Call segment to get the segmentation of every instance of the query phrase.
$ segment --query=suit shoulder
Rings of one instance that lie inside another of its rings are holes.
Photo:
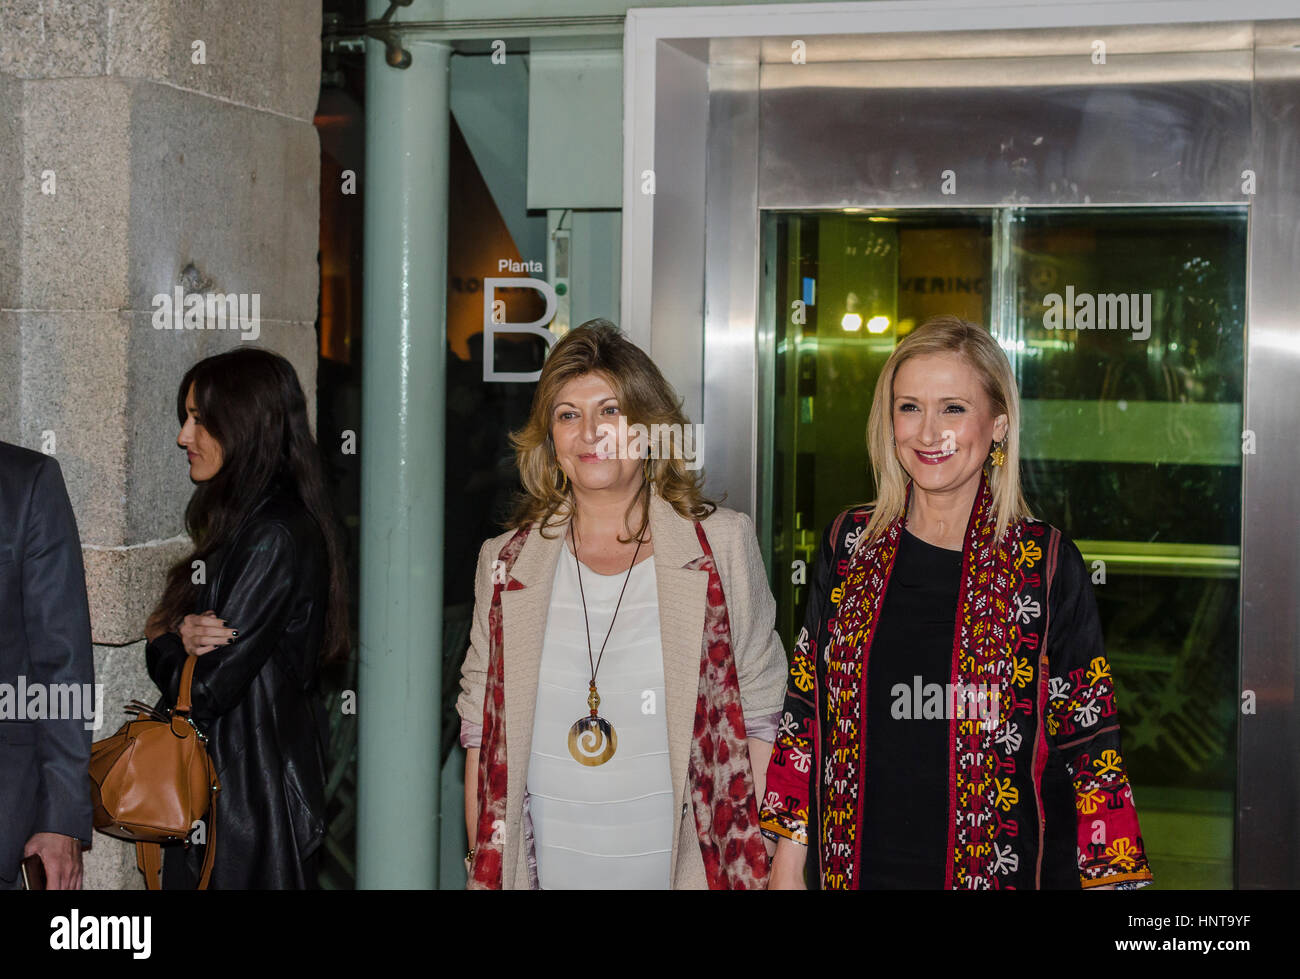
[[[10,443],[0,442],[0,471],[20,475],[24,481],[33,481],[43,468],[50,467],[61,472],[57,459],[43,453]]]
[[[485,553],[490,555],[491,560],[496,560],[500,552],[519,531],[521,527],[512,527],[499,534],[484,541],[480,548],[480,558]],[[529,535],[539,533],[538,525],[535,523],[530,526]]]
[[[829,540],[833,533],[838,529],[836,536],[841,540],[854,533],[858,533],[870,523],[875,509],[875,504],[861,504],[851,506],[843,510],[824,527],[823,538]],[[832,544],[838,544],[838,541],[833,541]]]
[[[1045,547],[1050,537],[1054,532],[1059,538],[1058,552],[1062,557],[1078,555],[1081,560],[1081,553],[1077,545],[1070,536],[1060,529],[1044,520],[1029,518],[1025,518],[1022,522],[1025,528],[1029,529],[1034,537]]]
[[[720,506],[709,515],[701,519],[700,523],[715,550],[719,548],[726,551],[745,548],[747,538],[756,539],[757,529],[754,520],[746,512]]]
[[[841,511],[841,515],[847,520],[853,520],[864,523],[870,520],[876,508],[875,503],[866,503],[864,504],[858,504],[848,507]]]
[[[700,521],[710,528],[725,528],[730,529],[744,526],[745,522],[753,523],[752,519],[745,512],[718,505],[714,511]]]
[[[1072,538],[1063,531],[1042,520],[1024,520],[1025,526],[1040,529],[1035,538],[1045,554],[1053,531],[1059,535],[1051,592],[1052,596],[1075,594],[1091,584],[1091,572],[1082,553]]]

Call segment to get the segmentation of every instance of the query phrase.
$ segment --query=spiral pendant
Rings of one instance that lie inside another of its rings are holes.
[[[581,764],[587,766],[596,766],[604,764],[612,758],[617,748],[617,735],[612,725],[602,717],[593,715],[580,718],[571,726],[568,737],[568,747],[571,755]]]

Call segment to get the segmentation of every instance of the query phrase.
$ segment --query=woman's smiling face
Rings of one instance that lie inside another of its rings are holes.
[[[551,432],[558,464],[579,490],[594,491],[633,486],[638,480],[642,464],[618,438],[618,424],[621,411],[617,396],[608,381],[598,373],[587,373],[571,380],[559,390],[551,415]]]
[[[907,360],[897,369],[893,381],[893,427],[897,458],[918,489],[941,494],[958,490],[978,479],[992,444],[1006,436],[1008,422],[1006,414],[996,414],[977,371],[956,353],[918,355]]]

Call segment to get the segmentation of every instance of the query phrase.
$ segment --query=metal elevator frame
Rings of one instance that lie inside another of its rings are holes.
[[[1300,21],[1289,4],[1249,0],[1236,4],[1135,2],[987,3],[982,0],[917,1],[754,7],[630,11],[625,36],[623,323],[685,396],[688,414],[714,431],[749,434],[709,441],[709,487],[763,523],[757,454],[762,441],[760,213],[768,209],[1249,204],[1244,426],[1257,435],[1257,453],[1243,456],[1240,687],[1257,695],[1257,713],[1240,718],[1235,873],[1242,889],[1300,886],[1300,726],[1297,721],[1300,633],[1300,560],[1295,515],[1300,512],[1300,464],[1293,437],[1300,369],[1299,193],[1293,162],[1300,157]],[[1108,121],[1127,110],[1147,125],[1188,135],[1174,171],[1166,169],[1171,147],[1136,130],[1123,145],[1108,141]],[[901,133],[889,120],[902,92],[931,89],[931,111],[951,124]],[[974,122],[957,116],[962,92],[991,87],[1005,97],[1006,109]],[[1012,167],[1042,132],[1045,117],[1053,144],[1067,155],[1058,167]],[[992,138],[1018,148],[968,167],[970,144]],[[958,196],[940,196],[940,172],[956,166],[962,177]],[[1109,48],[1105,67],[1088,57],[1100,38]],[[1244,170],[1257,174],[1257,193],[1242,194]],[[878,123],[873,129],[852,124],[854,108]],[[1069,179],[1053,184],[1039,178],[1062,168]],[[803,63],[791,60],[795,42],[804,42]]]

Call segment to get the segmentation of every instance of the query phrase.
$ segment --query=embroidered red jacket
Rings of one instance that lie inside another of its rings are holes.
[[[948,844],[945,886],[955,889],[1040,888],[1046,820],[1041,781],[1050,753],[1059,752],[1073,785],[1076,824],[1073,828],[1081,886],[1143,886],[1151,877],[1122,755],[1113,681],[1087,571],[1076,545],[1044,522],[1023,520],[1012,526],[1000,542],[995,540],[991,497],[982,483],[966,535],[951,676],[955,689],[998,689],[999,704],[982,718],[971,713],[950,719]],[[809,845],[809,885],[847,890],[858,886],[863,845],[860,795],[872,789],[862,783],[865,748],[864,704],[867,659],[898,543],[900,520],[869,548],[861,546],[871,511],[860,507],[842,514],[825,532],[812,582],[805,620],[793,654],[783,714],[768,770],[760,821],[765,834]]]

